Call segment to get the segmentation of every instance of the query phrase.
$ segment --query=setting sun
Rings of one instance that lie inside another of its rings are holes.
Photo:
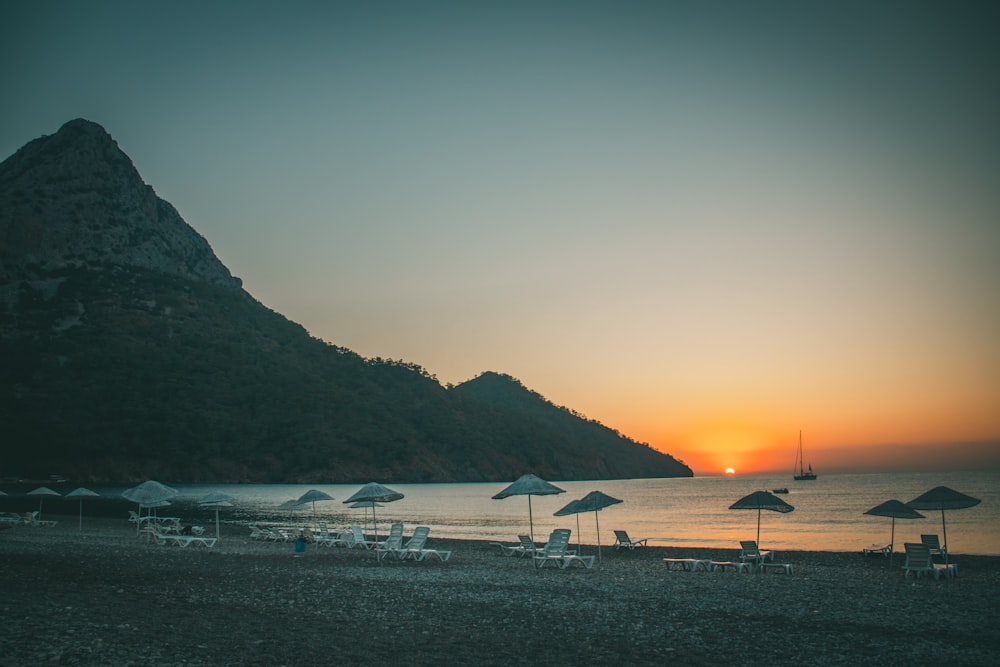
[[[733,475],[736,473],[735,472],[734,468],[730,467],[729,467],[725,469],[725,474],[729,475]]]

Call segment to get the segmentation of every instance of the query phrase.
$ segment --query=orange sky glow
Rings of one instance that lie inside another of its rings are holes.
[[[219,0],[194,9],[175,3],[8,3],[0,11],[0,44],[12,63],[0,107],[0,158],[75,117],[97,121],[111,133],[158,195],[171,202],[254,297],[322,339],[367,356],[420,364],[443,384],[459,384],[489,370],[514,377],[549,400],[683,460],[699,474],[791,473],[801,429],[806,456],[820,476],[831,472],[1000,468],[1000,184],[996,11],[991,3],[822,3],[460,3],[304,3],[295,10]],[[164,33],[184,49],[163,50]]]

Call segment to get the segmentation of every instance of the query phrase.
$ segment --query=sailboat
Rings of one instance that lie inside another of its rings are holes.
[[[803,467],[802,435],[800,430],[799,446],[796,464],[798,470],[793,470],[793,479],[796,481],[813,481],[817,479],[817,475],[813,471],[810,463],[807,468]]]

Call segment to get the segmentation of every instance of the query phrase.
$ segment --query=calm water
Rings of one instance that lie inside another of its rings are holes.
[[[614,543],[614,529],[626,529],[633,538],[648,537],[652,545],[736,548],[740,539],[754,539],[757,529],[757,511],[729,510],[728,506],[751,491],[787,487],[790,494],[779,496],[796,508],[790,513],[761,512],[760,542],[765,548],[854,551],[875,542],[888,543],[891,519],[864,515],[865,511],[891,498],[906,502],[936,486],[944,485],[983,501],[974,508],[946,512],[948,542],[955,553],[1000,555],[1000,473],[933,473],[824,475],[814,482],[795,482],[787,477],[716,477],[556,483],[566,494],[532,497],[535,539],[542,542],[552,528],[573,528],[575,542],[578,531],[585,544],[596,544],[595,513],[579,515],[579,532],[576,517],[553,517],[554,511],[595,489],[624,501],[599,512],[601,544]],[[491,497],[506,487],[506,483],[458,484],[392,484],[406,498],[377,509],[379,532],[385,534],[390,522],[432,526],[432,536],[509,541],[528,531],[528,499],[522,496],[493,501]],[[173,514],[202,521],[207,513],[190,504],[211,491],[221,491],[236,497],[236,506],[221,511],[223,523],[271,522],[289,524],[323,521],[334,527],[366,523],[371,532],[371,515],[360,509],[351,510],[342,502],[361,486],[352,485],[181,485]],[[895,539],[898,546],[905,541],[919,541],[920,533],[942,533],[941,512],[925,512],[925,520],[896,520]],[[313,488],[324,490],[336,499],[311,506],[287,511],[277,506]],[[123,489],[94,489],[106,494],[119,493]]]

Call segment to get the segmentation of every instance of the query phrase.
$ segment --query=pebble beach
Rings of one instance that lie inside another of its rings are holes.
[[[298,665],[396,663],[421,664],[506,665],[515,662],[585,664],[609,663],[711,665],[750,661],[768,665],[855,665],[869,660],[881,665],[1000,665],[1000,557],[953,555],[959,573],[955,579],[904,578],[899,552],[891,569],[886,558],[852,553],[779,551],[776,561],[793,564],[794,574],[669,571],[663,558],[736,559],[740,545],[730,550],[693,550],[658,546],[618,552],[606,546],[595,568],[535,569],[529,560],[502,556],[499,547],[484,541],[434,539],[433,528],[427,546],[454,552],[448,561],[377,561],[371,551],[311,545],[297,554],[293,544],[252,540],[247,526],[224,524],[219,542],[212,548],[159,545],[141,540],[125,518],[87,518],[82,530],[67,516],[51,527],[16,526],[0,531],[0,567],[2,571],[0,665]]]

